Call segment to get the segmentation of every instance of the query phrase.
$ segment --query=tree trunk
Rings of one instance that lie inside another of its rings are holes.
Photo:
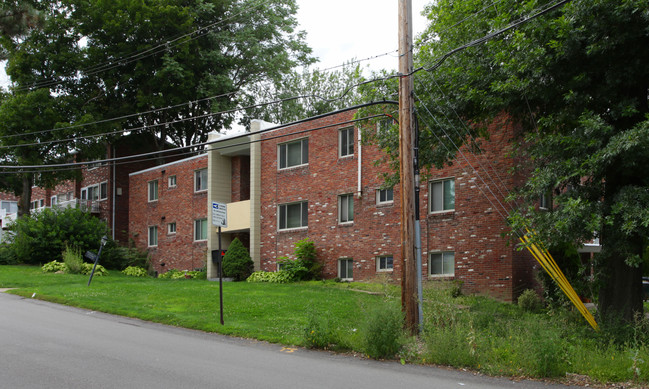
[[[631,239],[618,232],[603,236],[603,249],[598,258],[600,265],[600,275],[602,283],[599,291],[598,310],[599,321],[613,325],[624,323],[632,323],[637,315],[642,315],[643,311],[642,280],[642,265],[635,267],[630,266],[625,262],[631,251],[642,256],[642,245],[639,239]],[[619,248],[626,246],[635,250],[627,251]]]
[[[31,173],[23,173],[22,176],[22,193],[19,198],[18,217],[22,217],[24,215],[29,215],[30,213],[32,181],[33,181]]]

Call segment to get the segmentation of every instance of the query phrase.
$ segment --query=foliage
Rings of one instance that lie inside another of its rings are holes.
[[[48,87],[62,97],[84,102],[76,105],[67,119],[94,124],[85,127],[86,131],[107,132],[127,128],[155,134],[160,148],[169,140],[177,145],[191,145],[206,141],[208,132],[215,128],[228,128],[235,115],[218,113],[234,109],[245,87],[266,80],[278,80],[294,66],[312,64],[311,51],[304,42],[304,32],[297,31],[297,6],[295,0],[271,0],[252,6],[246,2],[209,0],[139,2],[66,0],[47,7],[44,28],[4,44],[10,53],[6,71],[19,88],[36,84]],[[122,121],[97,124],[101,119],[122,117]],[[132,112],[149,112],[135,117]]]
[[[15,253],[12,249],[9,244],[5,243],[0,243],[0,265],[13,265],[19,263],[16,257]]]
[[[330,322],[329,318],[325,315],[317,314],[313,312],[309,316],[307,325],[304,330],[305,345],[309,348],[326,349],[331,345],[337,343],[337,342],[334,336],[334,329]]]
[[[170,279],[174,280],[185,279],[206,279],[206,272],[202,271],[182,271],[175,269],[171,269],[166,272],[159,275],[158,274],[158,278],[163,279]]]
[[[77,274],[81,273],[82,269],[83,257],[82,259],[81,251],[77,248],[66,245],[66,247],[62,254],[63,261],[67,267],[67,271],[71,274]]]
[[[97,249],[101,241],[101,237],[108,234],[108,228],[103,221],[78,208],[46,208],[41,211],[32,215],[27,215],[19,218],[8,228],[14,235],[13,241],[7,246],[12,249],[20,263],[31,264],[42,263],[51,258],[59,258],[67,245],[76,247],[82,252]]]
[[[60,262],[55,260],[44,264],[40,269],[44,272],[67,272],[68,267],[67,266],[64,262]]]
[[[270,272],[262,271],[256,271],[251,274],[246,280],[248,282],[255,282],[278,283],[288,283],[293,281],[290,273],[285,271]]]
[[[396,304],[385,304],[380,308],[373,307],[365,316],[366,320],[362,331],[363,343],[363,351],[370,357],[376,359],[384,359],[393,358],[399,351],[404,343],[403,314]]]
[[[90,275],[94,266],[94,263],[89,263],[85,262],[81,264],[81,274],[86,275]],[[97,264],[95,268],[94,275],[95,276],[105,276],[109,275],[109,274],[107,270],[104,266]]]
[[[235,238],[230,244],[222,261],[223,273],[226,277],[231,277],[238,281],[242,281],[248,278],[251,274],[254,268],[254,264],[247,249],[239,239]]]
[[[289,273],[291,281],[299,281],[317,279],[321,279],[322,264],[317,261],[317,254],[314,243],[307,238],[305,238],[295,243],[294,255],[296,259],[291,259],[284,257],[279,258],[277,262],[280,266],[281,270]]]
[[[543,305],[541,300],[537,293],[532,289],[526,289],[518,298],[518,305],[525,311],[534,313],[539,311],[542,309]]]
[[[141,267],[129,266],[128,267],[121,271],[121,273],[128,276],[139,277],[148,277],[149,275],[147,270]]]
[[[109,240],[102,250],[100,261],[105,267],[109,269],[122,270],[128,267],[140,267],[146,269],[150,269],[150,263],[147,251],[139,249],[136,247],[126,247],[118,246],[116,242],[112,240]]]

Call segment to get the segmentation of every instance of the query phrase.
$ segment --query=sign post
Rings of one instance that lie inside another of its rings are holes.
[[[94,264],[91,272],[87,286],[90,286],[94,273],[100,257],[102,249],[107,242],[108,240],[107,236],[104,235],[101,239],[101,244],[99,250],[97,254],[95,254],[89,251],[85,253],[86,257],[92,260],[94,260]]]
[[[227,204],[222,203],[212,202],[212,224],[218,227],[218,238],[217,269],[219,276],[220,305],[220,323],[224,325],[223,312],[223,291],[222,286],[223,278],[222,261],[221,230],[222,226],[227,228]],[[212,255],[213,263],[215,258],[214,252],[213,250]]]

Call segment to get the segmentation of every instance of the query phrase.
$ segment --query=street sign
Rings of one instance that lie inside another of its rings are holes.
[[[94,261],[98,258],[97,254],[94,253],[90,251],[87,251],[84,256],[90,260]]]
[[[227,204],[222,203],[212,202],[212,225],[219,227],[227,228]]]

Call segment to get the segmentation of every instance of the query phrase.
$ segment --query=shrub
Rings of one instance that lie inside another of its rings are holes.
[[[393,358],[402,347],[404,340],[403,324],[404,320],[403,314],[396,305],[386,305],[372,309],[366,316],[366,322],[362,334],[365,352],[370,358],[378,359]]]
[[[301,279],[318,279],[322,278],[322,264],[317,261],[317,255],[314,242],[310,241],[307,237],[295,243],[294,254],[297,260],[301,262],[301,265],[307,269],[309,274],[307,277]]]
[[[84,211],[76,208],[47,208],[37,213],[19,218],[9,226],[9,232],[14,235],[13,241],[8,244],[19,263],[32,264],[38,264],[52,258],[59,258],[65,248],[66,244],[77,248],[82,252],[92,249],[96,249],[100,246],[101,237],[108,234],[106,223]]]
[[[242,281],[248,278],[251,274],[253,270],[254,264],[248,251],[243,244],[237,237],[231,243],[223,259],[222,267],[224,276],[233,278],[237,281]]]
[[[304,260],[297,259],[293,260],[285,257],[281,257],[276,263],[280,264],[281,271],[287,273],[289,278],[289,282],[307,280],[311,278],[311,274]]]
[[[257,282],[280,283],[287,283],[291,282],[290,274],[284,271],[272,272],[258,271],[251,274],[246,280],[248,282]]]
[[[82,263],[81,268],[81,274],[88,275],[90,275],[92,271],[94,264],[95,263]],[[97,264],[96,268],[95,269],[94,276],[107,276],[108,272],[104,266]]]
[[[13,251],[9,245],[10,244],[3,243],[1,244],[0,245],[0,265],[14,265],[19,263],[19,262],[16,257],[14,250]]]
[[[123,270],[130,266],[146,269],[150,269],[150,262],[148,256],[148,252],[134,247],[119,247],[115,241],[110,240],[102,250],[100,261],[106,268],[118,270]]]
[[[80,250],[76,248],[72,247],[66,245],[66,247],[62,254],[63,261],[67,266],[67,272],[71,274],[77,274],[81,273],[81,269],[83,261]]]
[[[149,276],[147,270],[141,267],[130,266],[125,269],[121,271],[124,275],[136,277],[145,277]]]
[[[67,270],[67,266],[65,263],[54,260],[45,264],[40,269],[44,272],[59,272],[57,271],[66,272]]]
[[[543,305],[541,299],[534,290],[530,289],[526,289],[518,298],[518,304],[524,311],[531,312],[537,312],[541,310]]]
[[[206,271],[182,271],[175,269],[171,269],[166,272],[159,275],[158,278],[163,279],[171,279],[175,280],[182,279],[206,279]]]

